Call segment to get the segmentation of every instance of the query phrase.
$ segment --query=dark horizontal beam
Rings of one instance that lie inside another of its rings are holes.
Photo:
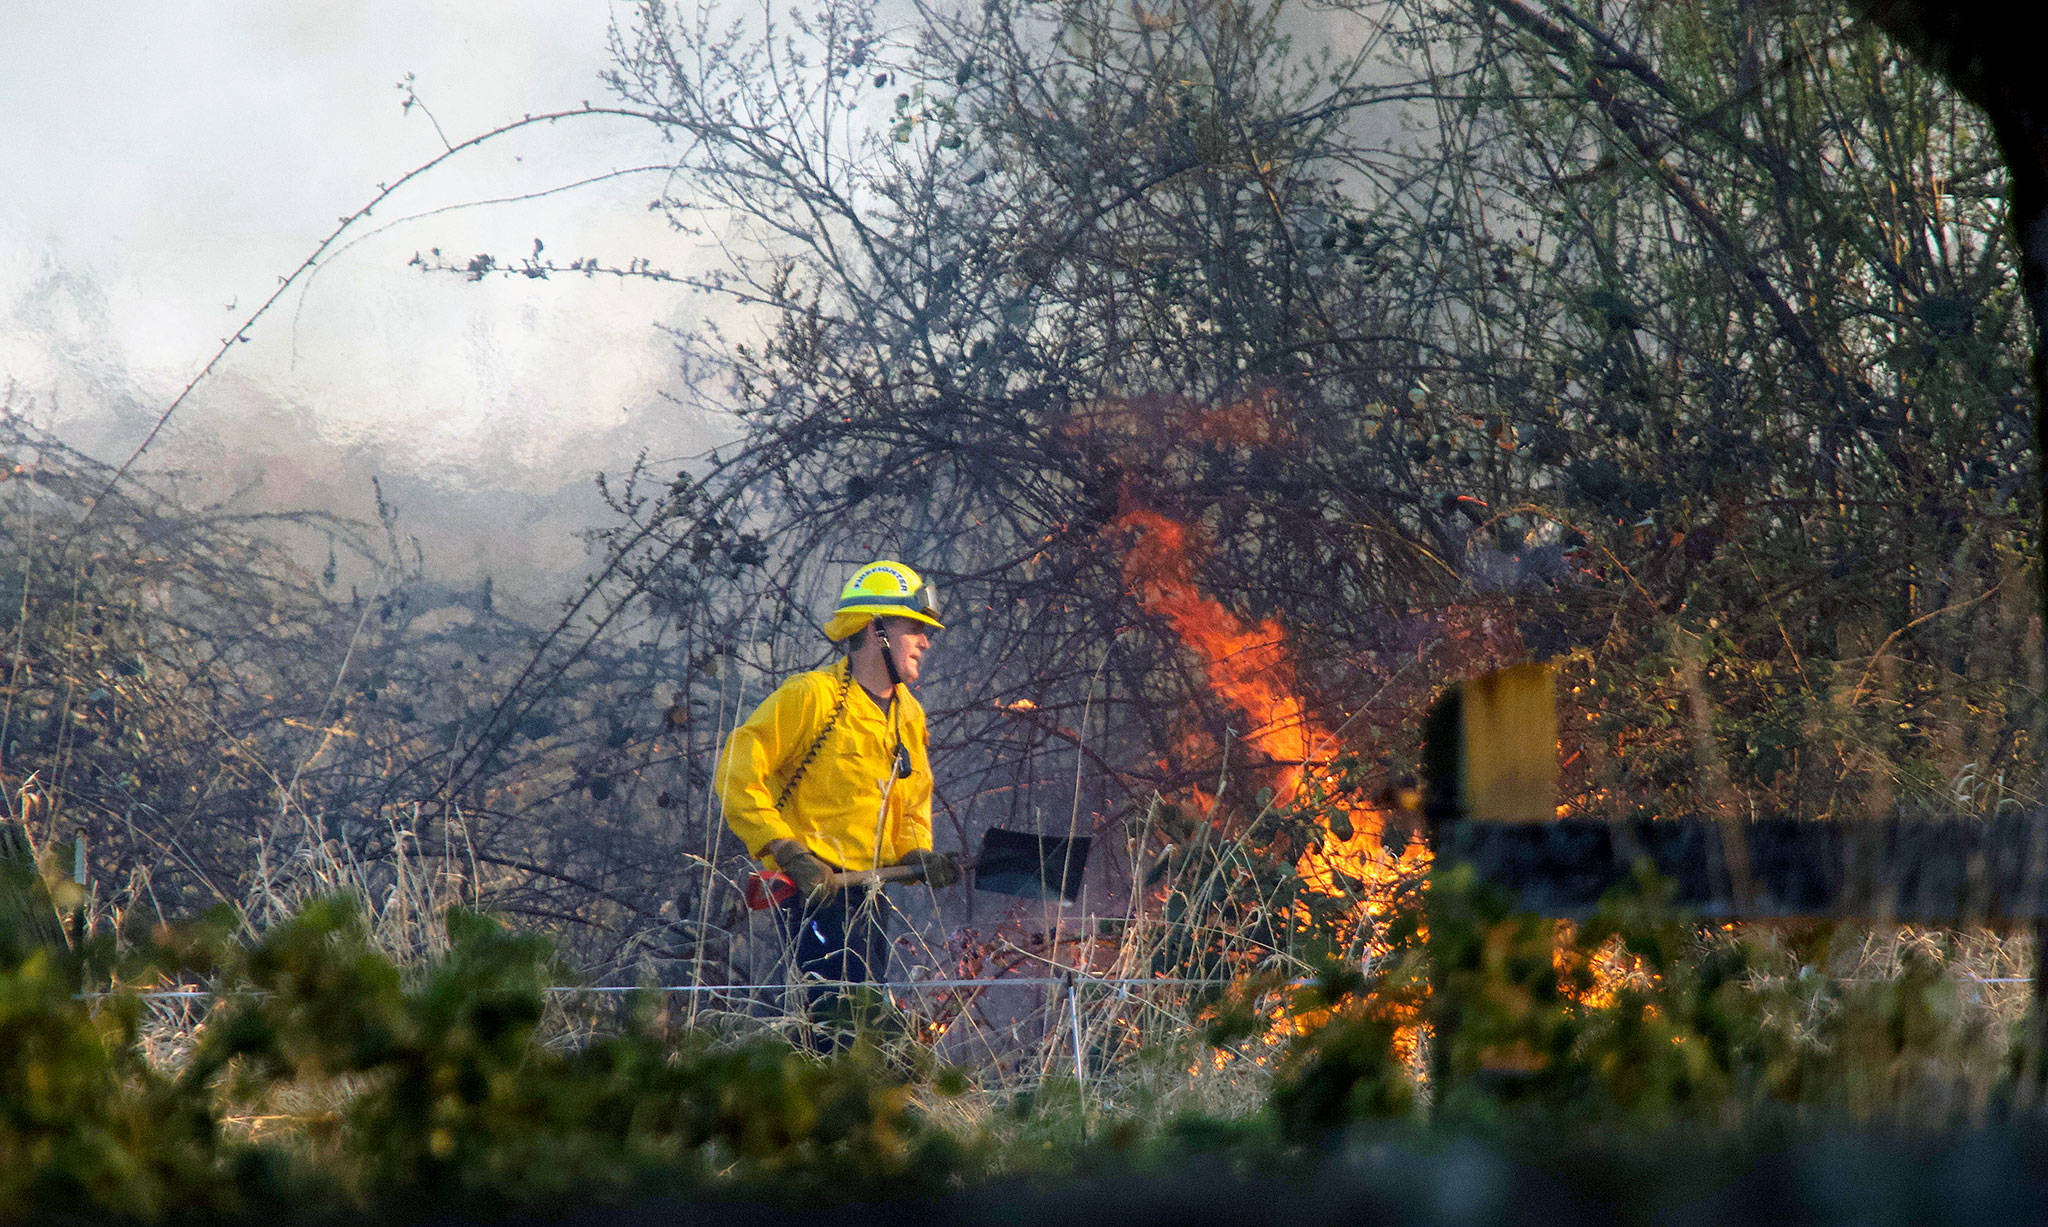
[[[2048,918],[2048,819],[2034,813],[1981,820],[1920,820],[1818,821],[1770,819],[1728,823],[1727,834],[1741,840],[1749,881],[1747,894],[1736,888],[1721,825],[1702,819],[1662,819],[1612,823],[1577,819],[1542,823],[1496,823],[1457,819],[1433,824],[1437,864],[1469,863],[1480,877],[1510,891],[1519,909],[1537,915],[1584,919],[1608,891],[1628,881],[1636,864],[1644,864],[1677,886],[1676,905],[1703,919],[1863,919],[1884,922],[2000,926]]]

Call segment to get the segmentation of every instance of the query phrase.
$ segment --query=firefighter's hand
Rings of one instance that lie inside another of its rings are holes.
[[[935,888],[943,888],[957,883],[961,877],[961,871],[957,857],[953,854],[934,851],[929,849],[919,849],[906,854],[897,864],[919,868],[925,882]]]
[[[815,904],[828,899],[836,888],[832,882],[832,871],[822,860],[792,840],[776,840],[764,846],[763,852],[774,857],[779,868],[788,875],[806,901]]]

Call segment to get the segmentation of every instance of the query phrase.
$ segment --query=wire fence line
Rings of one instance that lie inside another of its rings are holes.
[[[539,990],[555,999],[675,996],[689,998],[692,1019],[706,1006],[714,1013],[767,1005],[799,995],[865,989],[912,994],[958,990],[1018,989],[1044,993],[1043,1003],[991,1031],[988,1024],[963,1014],[953,1021],[964,1022],[969,1032],[953,1037],[960,1047],[978,1050],[997,1066],[1033,1051],[1041,1054],[1033,1063],[1064,1064],[1069,1060],[1077,1085],[1090,1079],[1090,1035],[1134,1008],[1150,1012],[1163,1006],[1143,990],[1222,990],[1237,982],[1227,978],[1115,977],[1068,974],[1039,976],[953,977],[907,980],[856,981],[813,978],[740,984],[548,985]],[[159,1008],[152,1012],[177,1017],[185,1027],[218,1005],[272,997],[271,991],[255,989],[183,987],[126,992],[100,991],[75,993],[75,999],[93,1003],[125,996]],[[1024,1042],[1003,1027],[1026,1026],[1031,1018],[1044,1033]],[[1271,986],[1277,990],[1310,985],[1308,978]]]
[[[970,1062],[1014,1074],[1021,1060],[1042,1078],[1068,1062],[1075,1087],[1090,1087],[1104,1068],[1094,1046],[1131,1021],[1128,1011],[1170,1013],[1184,1025],[1192,1021],[1180,1012],[1196,1002],[1182,999],[1179,1010],[1143,992],[1150,990],[1223,990],[1243,981],[1221,978],[1159,977],[1105,977],[1069,974],[1040,976],[968,977],[867,981],[814,979],[737,984],[547,985],[539,990],[553,999],[677,996],[689,999],[689,1027],[700,1017],[748,1012],[794,996],[863,989],[916,994],[975,989],[972,1001],[984,990],[1015,989],[1043,992],[1041,1004],[1003,1023],[975,1017],[965,1008],[919,1042],[935,1045],[960,1022],[967,1029],[951,1037],[952,1050]],[[127,993],[97,992],[76,994],[81,1000],[102,1000],[125,995],[159,1007],[152,1011],[175,1026],[190,1027],[219,1003],[271,996],[266,990],[178,988]],[[2018,986],[2032,984],[2034,976],[1964,976],[1958,981],[1979,986]],[[1316,981],[1303,977],[1261,987],[1270,992],[1307,987]],[[1263,1058],[1226,1042],[1219,1049],[1258,1065]],[[1882,983],[1883,977],[1840,978],[1843,984]]]
[[[914,980],[863,981],[808,979],[796,981],[733,985],[598,986],[549,986],[543,992],[568,994],[741,992],[820,987],[825,988],[864,987],[891,990],[1050,986],[1155,987],[1226,987],[1235,982],[1227,979],[1143,978],[1107,978],[1084,976],[1049,976],[1037,977],[941,978]],[[1289,982],[1297,987],[1311,982],[1305,979]]]
[[[1006,987],[1073,988],[1227,988],[1238,981],[1223,979],[1163,978],[1111,978],[1080,976],[1039,977],[943,978],[914,980],[863,981],[812,979],[742,984],[605,985],[544,985],[540,991],[552,995],[702,994],[777,992],[798,989],[835,989],[864,988],[908,991]],[[126,996],[145,1001],[251,997],[269,996],[265,990],[226,990],[187,988],[123,992],[100,991],[75,994],[74,999],[91,1001]],[[2033,976],[1980,977],[1959,975],[1958,982],[1981,985],[2031,985]],[[1276,989],[1308,987],[1314,981],[1300,977],[1272,987]],[[1880,977],[1841,978],[1840,983],[1879,983]]]
[[[812,979],[742,984],[600,985],[544,985],[540,991],[552,995],[699,994],[782,991],[817,988],[829,989],[866,988],[907,991],[999,987],[1100,987],[1126,989],[1141,987],[1168,988],[1224,988],[1236,982],[1228,979],[1157,978],[1110,978],[1086,976],[1048,976],[1040,977],[941,978],[912,980],[863,981]],[[257,997],[269,995],[265,990],[182,988],[127,992],[99,991],[74,994],[77,1000],[100,1000],[126,996],[145,1001],[208,999],[218,997]],[[1304,977],[1276,987],[1304,987],[1312,982]]]

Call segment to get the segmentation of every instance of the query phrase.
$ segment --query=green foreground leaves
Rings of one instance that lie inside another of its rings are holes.
[[[1744,936],[1693,927],[1661,904],[1656,882],[1642,882],[1577,931],[1507,912],[1495,897],[1454,871],[1435,881],[1426,935],[1415,917],[1394,926],[1395,949],[1369,977],[1337,967],[1293,994],[1295,1038],[1282,1045],[1270,1100],[1239,1115],[1146,1126],[1045,1088],[1007,1112],[942,1126],[923,1108],[960,1091],[957,1073],[923,1084],[863,1046],[824,1061],[772,1039],[669,1033],[658,1011],[637,1008],[607,1035],[577,1043],[550,1039],[545,988],[559,974],[543,941],[470,913],[449,915],[450,955],[422,973],[405,973],[371,948],[353,903],[323,900],[245,948],[204,926],[161,936],[148,959],[205,973],[226,995],[176,1052],[154,1050],[145,1001],[131,992],[83,998],[62,948],[39,949],[0,971],[0,1203],[14,1216],[316,1218],[374,1212],[497,1214],[542,1206],[739,1197],[793,1206],[947,1195],[1025,1175],[1089,1179],[1157,1176],[1190,1166],[1239,1179],[1326,1181],[1404,1198],[1432,1180],[1373,1176],[1391,1144],[1429,1165],[1478,1145],[1501,1172],[1528,1161],[1582,1166],[1588,1146],[1649,1189],[1675,1187],[1660,1148],[1678,1133],[1734,1166],[1848,1123],[1916,1137],[2013,1118],[2015,1081],[1982,1017],[1966,1008],[1967,982],[1933,957],[1909,953],[1902,974],[1865,984],[1801,974],[1839,935]],[[1226,1007],[1216,1013],[1217,1040],[1236,1044],[1274,1017]]]
[[[357,910],[344,900],[320,901],[246,951],[190,933],[156,951],[160,957],[207,965],[230,992],[177,1059],[145,1060],[140,997],[76,998],[62,958],[42,951],[0,974],[0,1206],[21,1217],[93,1211],[146,1221],[178,1213],[272,1216],[282,1208],[330,1207],[338,1213],[393,1206],[490,1208],[716,1187],[768,1189],[785,1198],[920,1186],[922,1173],[952,1171],[957,1147],[912,1111],[906,1085],[863,1051],[822,1062],[775,1041],[713,1043],[709,1036],[665,1036],[654,1014],[633,1017],[615,1034],[563,1049],[540,1041],[550,960],[544,943],[468,913],[450,916],[451,954],[412,983],[368,944]]]

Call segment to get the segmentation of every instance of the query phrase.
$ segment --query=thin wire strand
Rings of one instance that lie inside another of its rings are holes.
[[[612,985],[577,986],[573,985],[543,986],[543,993],[569,995],[608,995],[637,993],[702,994],[785,991],[791,988],[870,988],[894,991],[940,990],[964,988],[1089,986],[1125,989],[1140,987],[1227,987],[1237,982],[1225,979],[1166,978],[1101,978],[1081,976],[1003,977],[875,981],[806,979],[794,984],[781,982],[728,985],[707,984],[644,986]],[[75,1000],[101,1000],[125,995],[146,1001],[269,996],[265,991],[182,989],[145,991],[128,994],[104,991],[75,994]],[[2008,977],[1958,977],[1961,983],[1984,985],[2032,984],[2033,976]],[[1276,987],[1305,987],[1314,982],[1302,977]],[[1857,978],[1838,983],[1882,983],[1878,978]]]
[[[645,993],[683,994],[785,991],[791,988],[873,988],[893,991],[936,990],[963,988],[1065,986],[1070,983],[1124,989],[1135,987],[1226,987],[1234,982],[1226,979],[1059,977],[1003,977],[873,981],[806,979],[793,984],[781,982],[728,985],[707,984],[643,986],[632,985],[542,986],[543,993],[570,995],[595,995]],[[131,994],[103,991],[75,994],[76,1000],[99,1000],[128,995],[143,1001],[269,996],[269,992],[256,990],[173,989],[140,991]],[[1290,987],[1301,987],[1311,983],[1306,979],[1289,982]]]

